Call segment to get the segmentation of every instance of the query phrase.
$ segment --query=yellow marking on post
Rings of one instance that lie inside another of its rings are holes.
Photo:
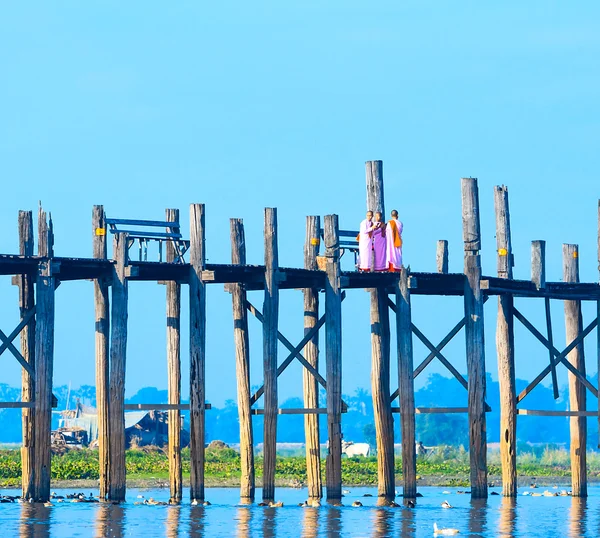
[[[320,244],[320,239],[318,238],[311,238],[310,243],[312,246],[316,246]]]
[[[501,248],[499,249],[498,250],[498,254],[501,256],[506,256],[508,252],[507,253],[507,249]]]
[[[95,231],[95,235],[98,236],[105,236],[106,234],[106,229],[104,228],[96,228]]]
[[[573,253],[573,258],[578,258],[578,253],[579,252],[575,251]]]

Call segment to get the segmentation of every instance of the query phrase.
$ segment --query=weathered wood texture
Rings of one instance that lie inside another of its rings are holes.
[[[509,497],[517,496],[516,449],[516,390],[515,381],[513,297],[509,295],[499,295],[498,300],[498,309],[496,339],[496,343],[500,397],[500,449],[502,472],[503,495]],[[496,186],[494,190],[495,213],[496,218],[497,262],[498,278],[513,279],[512,246],[511,239],[508,188]]]
[[[96,390],[96,402],[98,426],[99,483],[100,491],[99,495],[101,500],[107,500],[110,479],[109,474],[109,346],[110,336],[109,283],[106,278],[94,279],[95,329],[95,368]],[[93,257],[97,259],[107,259],[107,230],[103,205],[94,205],[92,213],[92,237]]]
[[[448,240],[438,240],[437,244],[436,255],[436,264],[438,273],[447,274],[448,272],[448,265],[449,261],[448,250]]]
[[[479,202],[477,180],[473,178],[462,178],[462,201],[464,258],[465,286],[464,297],[466,324],[465,328],[468,378],[468,405],[469,409],[471,489],[473,498],[487,498],[486,418],[485,413],[485,365],[483,299],[480,286],[481,274],[480,245]]]
[[[51,454],[50,449],[54,337],[55,295],[55,279],[52,274],[53,239],[52,220],[47,221],[47,216],[40,206],[38,217],[38,255],[44,258],[39,262],[36,283],[35,374],[34,440],[33,479],[32,498],[37,501],[44,502],[49,500],[50,492]]]
[[[168,388],[168,403],[172,405],[179,405],[181,401],[181,367],[180,344],[181,308],[181,284],[174,281],[166,281],[167,350]],[[170,504],[176,504],[182,501],[182,470],[181,447],[181,413],[179,409],[168,410],[168,446],[170,489]],[[175,245],[171,241],[166,244],[166,263],[174,263],[176,259]],[[166,221],[179,223],[179,209],[166,209]],[[169,227],[166,232],[173,233],[180,233],[180,228]]]
[[[342,349],[340,263],[338,215],[326,215],[324,223],[324,237],[326,261],[325,307],[326,315],[326,370],[327,392],[327,424],[329,447],[326,462],[326,493],[329,500],[341,500],[342,492],[341,459],[341,446],[342,434],[341,430],[342,386]]]
[[[416,471],[415,404],[414,391],[412,330],[410,295],[408,284],[408,271],[403,268],[396,290],[396,323],[398,372],[400,411],[400,421],[402,441],[402,457],[403,495],[405,499],[415,499],[417,494]]]
[[[370,314],[372,359],[371,376],[371,383],[377,448],[378,470],[378,495],[393,500],[395,493],[393,431],[393,417],[391,412],[390,393],[390,336],[388,298],[386,289],[382,287],[371,290],[371,303]],[[366,169],[367,210],[381,211],[385,219],[384,189],[383,182],[383,161],[367,161]]]
[[[367,209],[374,212],[381,211],[385,220],[385,213],[383,189],[383,163],[380,159],[375,161],[367,161],[365,165],[366,171],[367,201]]]
[[[265,208],[264,219],[265,290],[263,308],[263,349],[264,395],[263,484],[263,500],[273,500],[275,487],[276,443],[278,398],[277,389],[277,357],[278,335],[279,287],[277,231],[277,210],[273,208]]]
[[[109,480],[108,497],[110,501],[125,502],[126,484],[125,455],[125,431],[124,408],[126,364],[127,333],[128,327],[128,284],[126,276],[128,261],[127,235],[123,233],[116,233],[113,240],[113,256],[115,263],[111,292],[111,333],[109,377],[109,410]]]
[[[598,202],[598,218],[597,222],[598,226],[597,239],[598,242],[597,249],[598,269],[600,273],[600,199]],[[597,372],[600,372],[600,328],[597,331]],[[598,423],[599,429],[598,442],[598,448],[600,448],[600,398],[598,398]],[[596,316],[600,322],[600,300],[596,302],[597,308]]]
[[[246,306],[246,291],[243,284],[234,284],[231,286],[232,300],[236,368],[238,409],[240,436],[240,454],[241,464],[240,495],[242,499],[255,499],[255,476],[253,442],[253,431],[251,413],[250,390],[250,368],[248,318]],[[232,263],[238,265],[246,265],[246,251],[244,227],[242,219],[230,219],[230,228],[232,255]]]
[[[307,477],[308,494],[309,498],[322,498],[322,484],[320,464],[319,414],[306,414],[304,418]],[[308,216],[306,223],[306,237],[304,249],[304,268],[310,270],[318,270],[316,258],[319,252],[320,236],[320,216]],[[304,291],[304,331],[305,337],[317,325],[319,317],[319,302],[318,289],[307,287]],[[304,408],[309,409],[315,409],[319,408],[318,395],[318,381],[307,369],[303,367],[303,380]],[[318,332],[305,344],[304,353],[305,358],[314,369],[318,371],[319,340]]]
[[[32,497],[33,491],[34,426],[34,412],[32,408],[22,408],[22,438],[21,457],[22,479],[22,497],[28,499]],[[34,243],[33,220],[32,211],[19,211],[18,220],[19,242],[19,252],[21,256],[34,256]],[[20,317],[22,321],[35,304],[34,279],[29,273],[18,277]],[[22,329],[20,337],[21,343],[21,353],[26,362],[35,370],[35,317],[32,317],[28,324]],[[23,368],[22,373],[22,380],[21,401],[25,403],[35,402],[35,379]]]
[[[572,496],[587,497],[586,454],[587,421],[585,417],[570,417],[570,447],[572,482]],[[569,301],[564,302],[566,333],[566,340],[568,344],[578,337],[583,330],[583,321],[580,301]],[[579,282],[579,262],[578,245],[563,244],[563,282]],[[569,407],[571,411],[586,411],[586,388],[577,380],[573,374],[569,372]],[[584,345],[580,342],[567,356],[568,361],[585,377]]]
[[[189,281],[190,337],[190,499],[195,500],[204,500],[205,426],[205,370],[206,348],[206,290],[205,285],[202,281],[202,272],[205,266],[205,209],[204,204],[191,204],[190,209],[190,247],[189,251],[190,269]]]

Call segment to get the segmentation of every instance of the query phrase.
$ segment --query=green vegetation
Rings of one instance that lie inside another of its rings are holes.
[[[445,449],[418,459],[417,474],[424,479],[436,478],[438,483],[450,486],[467,486],[469,473],[469,455],[462,447]],[[542,477],[560,477],[569,475],[569,453],[563,449],[541,448],[521,451],[518,460],[518,471],[521,476]],[[53,456],[52,463],[52,480],[98,479],[98,452],[93,450],[81,450]],[[161,449],[133,449],[126,452],[127,477],[131,479],[145,479],[166,480],[168,476],[168,458]],[[206,451],[206,478],[213,484],[235,485],[240,475],[240,455],[232,448]],[[377,483],[377,457],[360,458],[343,458],[342,472],[344,485],[373,485]],[[281,484],[298,485],[307,481],[304,454],[297,454],[278,458],[276,475]],[[19,450],[0,450],[0,487],[19,486],[21,467]],[[600,477],[600,453],[590,452],[588,456],[589,475]],[[498,453],[490,453],[488,460],[490,475],[498,477],[501,473]],[[189,475],[189,450],[183,450],[183,470],[185,475]],[[259,479],[262,475],[262,459],[258,456],[256,472]],[[401,460],[396,459],[396,475],[401,478]]]

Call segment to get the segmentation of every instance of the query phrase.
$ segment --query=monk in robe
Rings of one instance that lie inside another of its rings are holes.
[[[387,267],[390,272],[400,272],[402,265],[402,239],[403,223],[398,220],[398,212],[394,209],[391,213],[391,218],[387,224],[386,236],[387,250]]]
[[[373,215],[373,211],[367,211],[365,220],[360,223],[360,230],[357,239],[359,242],[359,271],[371,271],[372,247],[372,235],[374,228]]]
[[[373,265],[374,267],[374,271],[386,271],[388,267],[386,255],[386,226],[381,212],[376,212],[374,216],[374,223],[372,235],[372,250],[374,258]]]

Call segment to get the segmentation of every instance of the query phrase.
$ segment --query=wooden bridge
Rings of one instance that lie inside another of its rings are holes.
[[[516,496],[516,421],[519,414],[571,416],[572,495],[586,496],[586,416],[599,416],[598,409],[586,409],[586,391],[599,395],[586,376],[582,341],[598,326],[598,316],[584,328],[580,301],[596,301],[600,313],[600,285],[579,282],[578,245],[563,245],[564,282],[545,282],[545,242],[532,242],[532,280],[513,280],[508,188],[494,187],[498,267],[496,276],[482,276],[480,257],[479,196],[476,178],[461,180],[464,253],[464,273],[448,274],[448,241],[438,241],[437,272],[365,273],[341,271],[340,260],[349,233],[339,230],[337,214],[320,217],[307,217],[304,269],[278,266],[277,209],[267,207],[264,214],[264,266],[247,265],[243,222],[231,219],[232,264],[205,263],[205,209],[203,204],[191,204],[189,240],[184,239],[179,226],[179,210],[167,209],[165,222],[106,218],[103,206],[94,206],[92,217],[92,259],[54,256],[52,221],[40,207],[38,218],[38,248],[35,256],[32,211],[19,211],[20,254],[0,256],[0,275],[11,275],[19,290],[20,322],[10,333],[0,332],[0,353],[10,352],[22,365],[22,402],[0,402],[0,407],[23,408],[23,497],[45,502],[50,497],[50,453],[55,293],[61,283],[73,280],[94,281],[97,401],[99,430],[100,497],[109,501],[124,501],[126,491],[124,413],[128,407],[169,410],[169,458],[171,502],[182,501],[182,470],[179,425],[182,410],[190,412],[190,499],[204,500],[205,412],[211,407],[205,401],[206,326],[206,285],[224,284],[232,299],[241,453],[241,498],[254,499],[255,485],[252,415],[264,414],[263,500],[274,500],[277,416],[284,413],[305,414],[307,477],[310,498],[321,498],[319,415],[325,415],[329,442],[325,480],[327,500],[338,501],[342,495],[341,460],[341,418],[347,407],[342,400],[342,302],[348,290],[368,289],[371,297],[372,382],[378,458],[378,489],[384,503],[395,497],[393,413],[401,414],[403,496],[408,501],[416,496],[415,413],[468,413],[472,497],[487,497],[485,369],[484,344],[484,303],[493,295],[498,295],[497,357],[501,399],[501,449],[504,496]],[[124,405],[129,284],[138,281],[155,281],[166,284],[167,320],[168,404]],[[411,297],[417,295],[463,295],[465,307],[456,326],[435,346],[411,321]],[[414,380],[436,357],[468,392],[468,408],[414,408]],[[514,319],[524,325],[548,351],[548,363],[520,395],[515,392]],[[570,411],[532,411],[521,407],[522,400],[549,374],[558,399],[556,368],[561,366],[569,370]],[[287,288],[304,290],[304,337],[296,346],[278,331],[279,293]],[[296,359],[303,365],[304,409],[278,409],[277,377]],[[182,285],[188,287],[190,311],[190,405],[181,405],[180,322]],[[248,313],[258,317],[263,327],[263,385],[254,395],[250,391]],[[384,212],[382,161],[366,162],[367,208]],[[568,345],[563,351],[554,347],[549,300],[564,300]],[[514,305],[514,298],[539,298],[545,301],[546,326],[539,331]],[[468,377],[463,377],[442,352],[444,348],[464,327]],[[396,323],[398,373],[397,390],[390,390],[390,310]],[[413,360],[413,334],[431,351],[415,368]],[[325,325],[325,378],[319,372],[319,329]],[[146,261],[148,242],[158,242],[161,262]],[[262,312],[248,301],[247,291],[264,291]],[[318,408],[318,385],[326,389],[326,408]],[[283,360],[278,360],[278,341],[290,352]],[[108,259],[108,236],[113,233],[113,258]],[[138,260],[133,259],[132,247],[138,243]],[[13,342],[20,335],[20,350]],[[324,300],[324,313],[320,311],[321,296]],[[261,397],[263,408],[255,407]]]

